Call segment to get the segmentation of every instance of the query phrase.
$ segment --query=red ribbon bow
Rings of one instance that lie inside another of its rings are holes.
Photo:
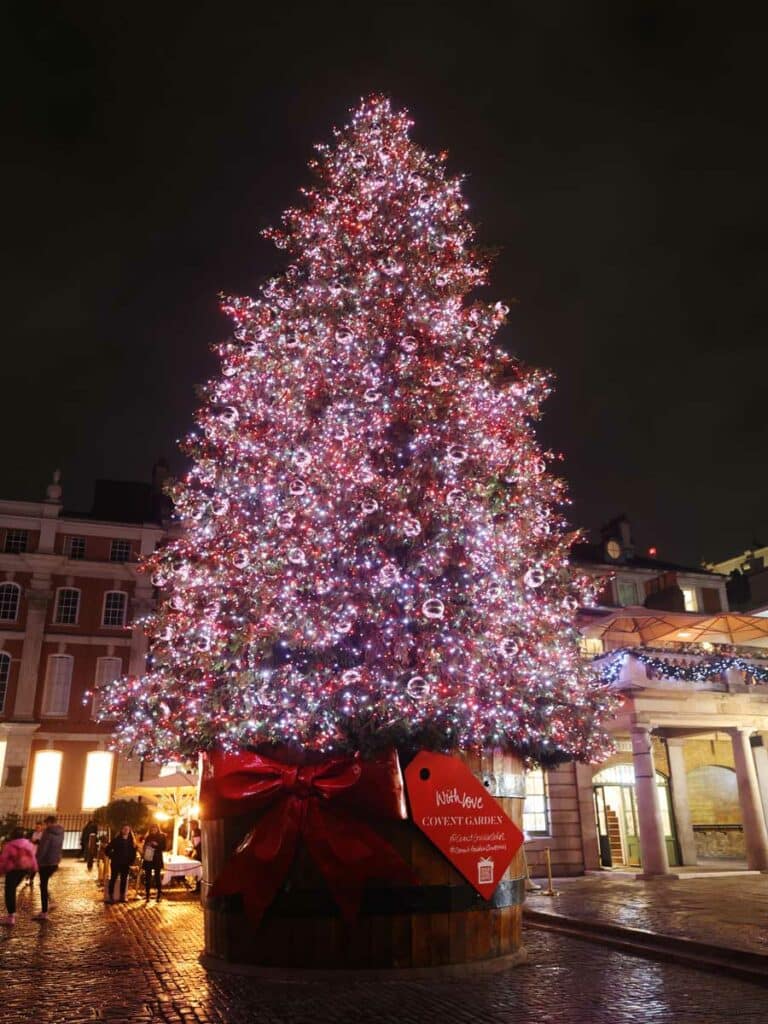
[[[357,915],[365,885],[373,879],[418,885],[416,877],[392,847],[354,812],[355,805],[370,808],[366,795],[370,787],[382,784],[381,762],[362,762],[359,756],[331,758],[313,765],[285,764],[255,753],[224,754],[215,752],[207,757],[213,774],[204,782],[203,799],[207,816],[225,816],[232,813],[240,814],[266,806],[265,812],[228,862],[211,888],[213,898],[241,893],[248,916],[257,925],[288,875],[301,839],[322,873],[346,921],[353,921]],[[402,781],[394,752],[385,768],[390,787],[386,817],[402,817]],[[382,804],[380,791],[372,803]],[[353,793],[357,800],[343,799]]]

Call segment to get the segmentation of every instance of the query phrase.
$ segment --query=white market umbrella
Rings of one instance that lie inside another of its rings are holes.
[[[173,856],[178,853],[179,826],[182,820],[189,815],[189,811],[197,794],[198,787],[197,776],[177,772],[168,775],[160,776],[120,787],[115,792],[115,797],[142,797],[151,802],[169,807],[174,821],[172,851]]]

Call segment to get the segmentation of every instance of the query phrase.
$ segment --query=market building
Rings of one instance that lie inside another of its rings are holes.
[[[619,695],[620,707],[610,726],[616,752],[600,765],[568,764],[529,776],[529,797],[526,803],[527,854],[532,874],[542,874],[544,850],[549,849],[555,875],[575,875],[587,870],[620,869],[644,878],[672,873],[677,867],[768,868],[768,618],[729,612],[726,577],[707,569],[681,566],[634,552],[629,524],[623,518],[608,525],[599,544],[575,546],[572,557],[577,568],[606,579],[599,605],[582,613],[583,651]]]
[[[153,588],[146,576],[138,572],[138,560],[165,539],[168,506],[160,488],[167,470],[162,462],[154,468],[152,484],[97,480],[93,508],[87,516],[64,511],[59,473],[55,474],[43,502],[0,500],[0,816],[12,813],[22,815],[26,823],[56,809],[71,834],[77,831],[79,820],[109,800],[114,788],[138,779],[141,765],[124,760],[108,749],[110,727],[95,720],[101,687],[116,677],[144,671],[147,651],[144,633],[133,624],[153,607]]]

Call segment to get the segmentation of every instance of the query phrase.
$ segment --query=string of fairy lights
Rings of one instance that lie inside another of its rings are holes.
[[[556,457],[538,444],[532,427],[552,386],[546,374],[525,367],[493,343],[510,310],[469,298],[486,280],[488,267],[479,253],[458,178],[446,175],[444,154],[430,155],[411,141],[409,117],[378,96],[364,101],[311,165],[317,182],[277,228],[266,232],[289,261],[284,273],[266,283],[256,298],[227,298],[222,306],[234,323],[234,337],[218,346],[222,372],[206,385],[195,429],[183,443],[192,468],[171,490],[182,533],[145,562],[162,600],[145,625],[152,645],[147,674],[111,685],[102,703],[102,718],[117,722],[117,742],[135,755],[159,759],[268,743],[328,752],[403,743],[442,747],[503,746],[540,759],[595,758],[608,742],[601,724],[614,699],[579,655],[576,609],[594,599],[591,581],[570,569],[565,483],[550,470]]]
[[[645,666],[654,677],[687,682],[705,682],[718,681],[728,670],[736,670],[743,673],[748,684],[768,684],[768,664],[760,665],[741,656],[718,653],[698,655],[695,661],[682,661],[670,652],[657,649],[626,647],[611,652],[609,657],[600,656],[600,677],[610,686],[619,680],[625,657],[630,656]]]

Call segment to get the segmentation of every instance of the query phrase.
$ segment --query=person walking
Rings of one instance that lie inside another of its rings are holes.
[[[34,846],[36,851],[41,838],[45,829],[45,825],[43,821],[39,821],[35,825],[33,830],[28,838]],[[29,871],[27,883],[31,891],[33,888],[35,875],[37,871]]]
[[[82,859],[88,861],[89,848],[91,844],[90,837],[95,836],[98,832],[98,826],[95,820],[91,817],[83,828],[80,840]],[[91,857],[91,861],[88,870],[92,867],[93,861]]]
[[[48,920],[49,900],[48,886],[51,877],[57,870],[61,860],[64,836],[64,828],[58,823],[55,815],[49,815],[45,820],[45,827],[37,849],[37,860],[40,883],[41,912],[33,916],[34,920],[43,921]]]
[[[28,873],[37,871],[38,867],[34,845],[26,838],[25,831],[20,828],[16,828],[12,832],[10,837],[0,852],[0,875],[5,875],[5,889],[4,894],[7,913],[5,917],[0,918],[0,925],[12,927],[16,922],[16,899],[18,887]]]
[[[163,855],[166,844],[165,836],[161,833],[158,825],[152,824],[145,838],[143,848],[142,857],[145,879],[146,901],[150,899],[152,877],[154,876],[157,894],[157,902],[161,899],[162,886],[161,879],[163,867]]]
[[[124,824],[119,832],[106,846],[105,853],[110,859],[110,876],[107,896],[104,901],[111,904],[115,902],[115,886],[118,876],[120,880],[120,902],[126,902],[126,893],[129,871],[135,860],[136,852],[136,843],[131,829],[128,824]]]

